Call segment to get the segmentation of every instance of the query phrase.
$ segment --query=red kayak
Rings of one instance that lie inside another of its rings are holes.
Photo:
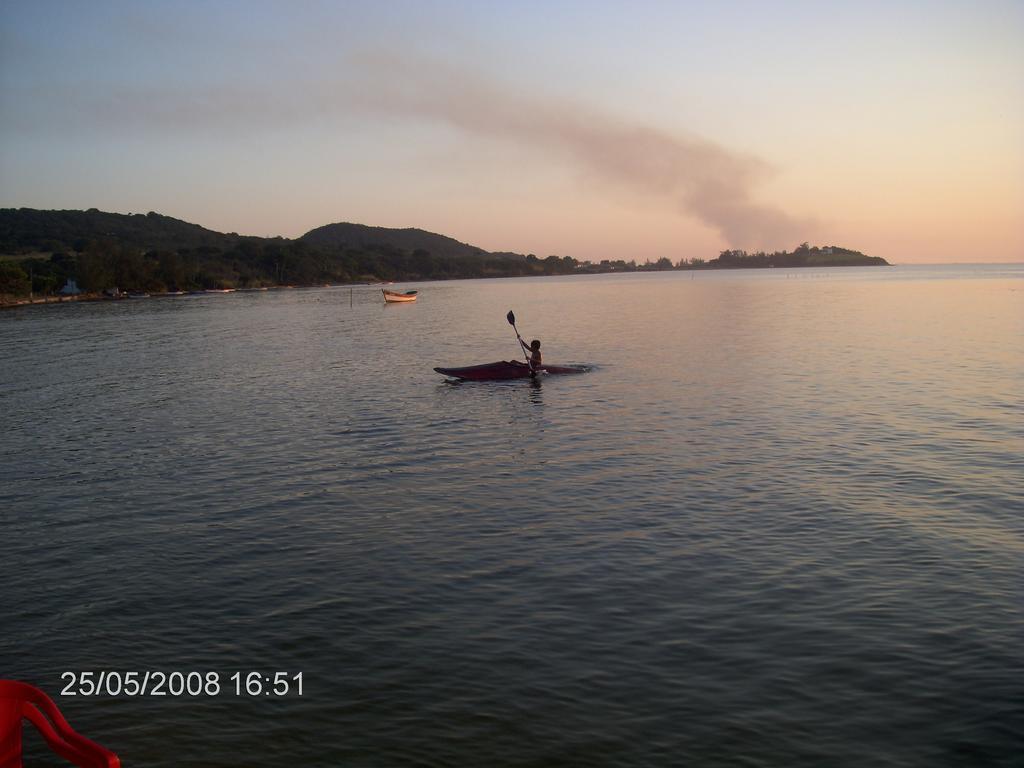
[[[529,378],[532,373],[528,365],[522,362],[508,361],[498,361],[498,362],[458,368],[446,368],[434,367],[435,371],[446,376],[464,380],[475,381],[510,380],[514,379]],[[558,366],[544,365],[537,369],[537,373],[552,374],[574,374],[586,372],[587,368],[580,366]]]

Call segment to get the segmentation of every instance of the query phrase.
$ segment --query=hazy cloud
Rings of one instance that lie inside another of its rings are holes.
[[[753,190],[773,169],[757,157],[734,152],[707,140],[670,133],[654,127],[635,124],[581,105],[541,98],[484,79],[457,68],[417,59],[389,56],[363,56],[357,60],[360,88],[354,100],[360,107],[386,113],[410,114],[442,121],[472,134],[508,140],[567,158],[585,170],[632,189],[673,199],[681,210],[717,230],[733,247],[777,247],[805,239],[813,224],[751,199]]]
[[[549,159],[553,158],[625,188],[661,198],[714,229],[733,247],[770,248],[793,244],[809,237],[813,224],[754,200],[753,191],[773,171],[768,164],[753,156],[732,151],[708,140],[631,122],[588,106],[539,96],[457,67],[413,56],[365,55],[345,59],[335,79],[285,77],[273,83],[207,83],[184,87],[109,86],[105,88],[59,87],[29,94],[10,89],[5,94],[20,106],[0,118],[0,130],[35,134],[48,131],[81,133],[95,130],[106,136],[161,134],[172,136],[197,135],[224,142],[245,134],[288,131],[303,124],[400,117],[438,121],[474,135],[515,142]]]

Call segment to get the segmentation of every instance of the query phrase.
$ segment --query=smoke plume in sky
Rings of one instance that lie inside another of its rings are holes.
[[[65,86],[23,101],[33,106],[8,113],[0,123],[5,129],[31,133],[41,130],[84,132],[91,127],[106,134],[131,132],[210,136],[218,141],[250,132],[279,131],[311,123],[326,123],[343,132],[351,120],[432,120],[478,137],[516,143],[536,155],[537,163],[562,163],[582,174],[658,200],[716,230],[731,247],[769,250],[809,239],[815,225],[755,199],[754,191],[774,170],[758,157],[730,150],[709,140],[634,122],[588,105],[523,90],[466,69],[420,57],[363,53],[339,62],[340,77],[328,78],[299,77],[296,73],[260,84],[211,83],[189,88],[133,85],[81,92]]]
[[[475,135],[512,141],[546,154],[565,158],[582,170],[633,190],[673,200],[682,211],[718,231],[732,247],[773,248],[805,240],[814,225],[754,199],[753,193],[758,183],[770,175],[773,169],[759,158],[734,152],[705,139],[678,135],[650,126],[635,124],[588,107],[523,93],[457,69],[426,61],[365,56],[358,61],[364,73],[355,101],[361,107],[382,112],[431,118]]]

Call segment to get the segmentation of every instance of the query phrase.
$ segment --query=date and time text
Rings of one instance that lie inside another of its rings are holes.
[[[212,697],[224,695],[254,698],[279,698],[303,695],[303,672],[268,671],[236,671],[230,674],[213,671],[86,671],[61,673],[62,687],[60,696],[155,697],[163,696],[178,697]]]

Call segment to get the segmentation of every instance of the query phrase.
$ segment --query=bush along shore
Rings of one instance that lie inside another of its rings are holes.
[[[713,259],[671,260],[667,256],[655,262],[618,261],[582,262],[567,256],[489,252],[441,235],[416,229],[391,229],[344,223],[317,228],[297,239],[264,238],[221,233],[158,214],[118,214],[95,211],[42,211],[31,209],[0,209],[0,304],[10,306],[121,297],[123,291],[131,295],[292,286],[315,286],[374,282],[558,275],[632,271],[885,265],[886,260],[835,246],[812,247],[805,242],[793,250],[769,253],[726,250]]]

